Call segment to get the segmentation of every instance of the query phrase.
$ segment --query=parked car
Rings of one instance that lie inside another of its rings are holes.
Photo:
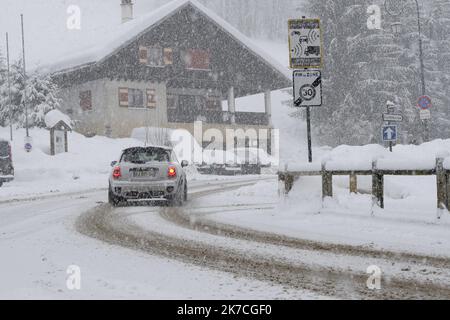
[[[162,201],[170,205],[182,205],[187,199],[188,186],[184,168],[188,166],[188,161],[178,162],[175,154],[171,148],[165,147],[152,146],[150,147],[134,147],[123,150],[119,160],[111,162],[112,170],[109,179],[109,194],[108,192],[109,203],[116,206],[122,202],[133,201]]]
[[[0,139],[0,187],[2,186],[4,182],[8,182],[13,180],[14,178],[14,169],[12,157],[12,151],[10,143],[8,141]]]

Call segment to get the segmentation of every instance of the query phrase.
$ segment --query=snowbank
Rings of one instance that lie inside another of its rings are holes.
[[[289,170],[300,171],[311,171],[320,170],[322,163],[325,161],[327,170],[371,170],[372,166],[372,162],[376,162],[378,169],[416,170],[427,169],[433,169],[436,165],[436,158],[445,158],[444,167],[450,170],[450,140],[435,140],[418,146],[414,145],[400,145],[394,146],[392,154],[387,148],[380,145],[350,146],[342,145],[333,149],[326,147],[314,148],[314,163],[308,164],[306,154],[302,154],[300,159],[296,159],[290,156],[288,161],[282,158],[283,169],[287,163]]]
[[[111,161],[117,160],[123,148],[143,144],[139,141],[134,139],[114,139],[98,136],[91,138],[87,138],[75,132],[69,133],[68,139],[69,147],[69,152],[50,157],[50,139],[48,130],[40,129],[31,129],[30,134],[33,139],[33,152],[27,153],[24,149],[23,145],[25,134],[25,129],[14,130],[14,140],[12,144],[13,160],[15,168],[15,178],[13,182],[4,184],[0,189],[0,201],[31,194],[36,195],[57,192],[67,192],[78,191],[93,188],[106,188]],[[0,127],[0,137],[9,140],[9,128]]]

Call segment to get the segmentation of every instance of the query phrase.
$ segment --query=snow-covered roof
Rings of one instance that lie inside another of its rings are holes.
[[[60,111],[56,109],[49,111],[45,116],[44,120],[47,127],[47,128],[51,128],[55,127],[58,123],[62,121],[63,122],[71,129],[72,129],[72,122],[69,116],[68,116],[64,114]]]
[[[262,59],[270,66],[278,71],[291,82],[291,75],[287,67],[283,66],[271,56],[265,52],[239,31],[212,11],[195,0],[174,0],[147,14],[123,24],[105,27],[95,46],[84,50],[80,49],[76,54],[70,55],[59,61],[55,61],[50,64],[39,67],[39,71],[49,73],[64,72],[101,62],[122,48],[127,46],[136,38],[170,17],[184,7],[191,5],[215,23],[224,31],[237,40],[244,46]]]

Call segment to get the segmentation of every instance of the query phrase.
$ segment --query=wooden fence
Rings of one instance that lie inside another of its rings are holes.
[[[357,176],[372,176],[372,195],[379,207],[384,208],[384,176],[426,176],[435,175],[437,184],[437,208],[442,209],[449,208],[450,200],[450,170],[444,169],[444,159],[438,157],[435,168],[426,170],[406,170],[378,169],[376,161],[372,162],[372,170],[327,170],[324,162],[321,171],[289,171],[279,172],[279,180],[284,182],[285,192],[291,191],[295,181],[301,177],[310,176],[322,176],[322,194],[323,198],[328,197],[333,197],[333,176],[349,176],[349,188],[351,193],[357,193]]]

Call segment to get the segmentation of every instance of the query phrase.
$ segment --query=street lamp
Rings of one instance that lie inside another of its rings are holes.
[[[426,90],[425,73],[423,52],[422,29],[421,25],[421,21],[420,6],[418,0],[412,0],[416,3],[417,21],[418,32],[419,52],[420,67],[421,79],[421,92],[422,96],[426,96]],[[407,0],[385,0],[385,7],[387,12],[392,16],[399,16],[403,12],[405,7],[407,3]],[[392,25],[392,29],[394,33],[398,35],[401,31],[401,24],[397,22]],[[427,136],[428,132],[426,121],[425,123],[425,130]],[[428,137],[424,138],[427,142]]]

